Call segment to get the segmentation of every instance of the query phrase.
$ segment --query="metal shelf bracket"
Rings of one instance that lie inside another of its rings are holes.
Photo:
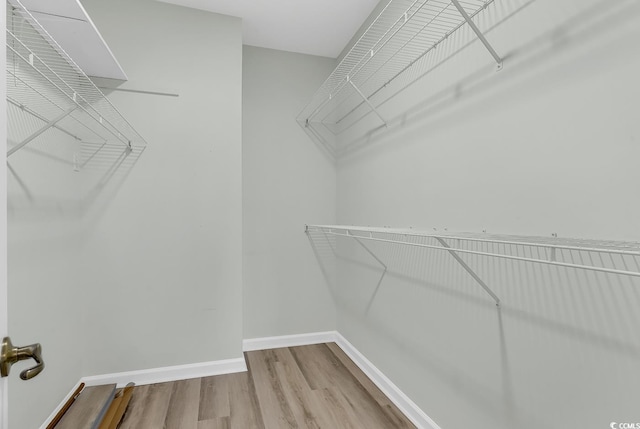
[[[386,272],[387,267],[362,241],[400,244],[417,248],[447,251],[495,301],[497,306],[501,307],[501,300],[459,255],[463,254],[484,256],[517,262],[534,263],[553,267],[640,278],[640,242],[589,240],[558,238],[555,234],[552,238],[503,235],[495,235],[467,233],[455,233],[435,234],[429,231],[421,231],[400,228],[328,225],[305,225],[306,234],[313,232],[321,233],[326,236],[347,237],[357,240],[362,247],[384,267],[383,277]],[[479,250],[469,247],[473,244],[483,243],[491,247],[487,250],[483,249]],[[538,249],[536,257],[533,252],[528,256],[522,256],[522,249]],[[436,239],[437,243],[430,244],[426,239]],[[589,254],[588,260],[582,260],[585,253]],[[580,262],[574,261],[573,256],[580,257]],[[601,257],[609,254],[608,261]],[[413,239],[424,239],[421,243]],[[591,254],[600,256],[592,259]],[[544,252],[544,256],[540,256],[540,250]],[[451,240],[455,240],[454,244],[450,245]],[[635,265],[636,270],[632,269],[631,265]]]
[[[372,305],[377,294],[381,284],[386,274],[388,269],[387,265],[366,246],[358,237],[353,235],[347,230],[347,235],[350,236],[368,253],[383,267],[383,271],[377,283],[373,293],[367,305],[367,312],[369,311]]]
[[[471,276],[496,302],[496,306],[500,307],[500,300],[497,296],[486,284],[462,259],[443,239],[439,237],[435,237],[440,244],[447,249],[448,253],[450,253],[456,260]]]
[[[350,79],[348,75],[346,78],[348,83],[349,83],[360,96],[363,100],[378,117],[381,120],[385,127],[387,126],[387,122],[386,121],[381,115],[376,108],[370,101]]]
[[[503,66],[503,60],[497,53],[480,30],[472,20],[465,10],[460,4],[458,0],[450,0],[474,32],[478,38],[493,57],[497,64],[497,71],[501,70]]]
[[[350,236],[373,257],[383,268],[383,277],[385,273],[386,274],[388,268],[386,264],[369,249],[359,238],[349,233],[348,235]]]
[[[60,121],[69,115],[77,108],[74,106],[48,122],[42,127],[36,131],[19,143],[10,149],[7,153],[7,157],[11,155],[19,150],[35,139],[49,129],[53,127]]]

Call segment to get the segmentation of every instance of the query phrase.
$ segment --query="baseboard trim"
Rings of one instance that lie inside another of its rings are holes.
[[[410,421],[420,429],[442,429],[389,379],[345,338],[340,333],[336,332],[336,343],[351,359],[373,382],[398,408]]]
[[[242,372],[248,371],[244,357],[240,358],[199,363],[156,368],[150,369],[107,374],[83,377],[76,384],[40,427],[40,429],[46,429],[46,427],[55,417],[58,412],[66,403],[81,383],[85,383],[85,387],[107,384],[116,383],[118,388],[123,387],[132,382],[138,385],[143,385],[181,380]]]
[[[336,331],[314,333],[248,339],[243,341],[243,351],[264,350],[283,347],[288,347],[335,342],[349,357],[398,408],[418,429],[442,429],[343,336]],[[73,393],[80,383],[84,382],[86,386],[114,383],[121,387],[132,381],[137,385],[142,385],[248,371],[244,358],[233,359],[125,372],[84,377],[80,380],[52,413],[40,429],[44,429]]]
[[[243,357],[240,358],[216,361],[182,365],[116,373],[84,377],[79,381],[84,383],[88,386],[116,383],[120,388],[131,382],[137,385],[143,385],[218,375],[234,373],[247,371],[246,363]]]
[[[60,403],[52,412],[42,425],[41,425],[39,429],[46,429],[47,425],[54,419],[57,414],[64,406],[69,400],[74,393],[78,388],[83,381],[78,381],[65,397],[63,399]]]
[[[247,339],[243,340],[243,351],[247,351],[264,350],[276,348],[301,346],[305,345],[320,344],[330,342],[335,342],[336,338],[336,331],[330,331],[326,332],[321,332],[281,336]]]
[[[248,339],[243,341],[243,351],[263,350],[284,347],[288,347],[335,342],[347,355],[399,409],[418,429],[441,429],[438,425],[361,353],[343,336],[337,331],[326,332]]]

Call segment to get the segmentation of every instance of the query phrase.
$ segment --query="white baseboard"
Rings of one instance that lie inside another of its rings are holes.
[[[361,353],[337,331],[293,335],[248,339],[243,341],[243,351],[265,350],[274,348],[298,346],[331,342],[335,342],[349,357],[397,407],[410,421],[420,429],[441,429],[438,425]]]
[[[376,367],[348,341],[339,333],[335,332],[336,339],[335,342],[349,357],[399,409],[410,421],[420,429],[441,429],[438,425]]]
[[[335,342],[347,355],[399,409],[410,421],[420,429],[442,429],[345,338],[337,331],[324,332],[294,335],[248,339],[243,341],[243,351],[250,351]],[[125,372],[86,377],[82,378],[41,427],[45,428],[47,424],[63,406],[82,381],[88,386],[115,383],[121,388],[130,382],[141,385],[240,372],[248,370],[244,358],[226,360]]]
[[[318,344],[336,341],[336,331],[330,331],[326,332],[322,332],[303,334],[247,339],[243,340],[243,351],[247,351],[264,350],[276,348],[301,346],[306,345]]]
[[[138,385],[142,385],[174,381],[195,378],[234,373],[247,371],[246,363],[243,356],[241,358],[199,363],[124,372],[84,377],[80,379],[73,388],[40,427],[40,429],[45,429],[49,422],[51,422],[59,411],[64,406],[81,383],[85,383],[85,387],[99,385],[116,383],[118,388],[126,386],[130,381]]]
[[[63,407],[71,397],[76,390],[80,385],[83,381],[78,381],[61,402],[52,412],[42,425],[41,425],[39,429],[46,429],[47,425],[54,419],[57,414]]]
[[[137,385],[143,385],[166,382],[225,374],[241,372],[247,371],[246,363],[243,357],[241,358],[182,365],[116,373],[85,377],[79,380],[89,386],[116,383],[118,387],[122,387],[131,382]]]

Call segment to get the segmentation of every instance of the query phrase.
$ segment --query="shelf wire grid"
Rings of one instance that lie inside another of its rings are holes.
[[[640,278],[640,242],[581,239],[553,237],[543,237],[474,233],[433,232],[410,229],[333,225],[307,225],[307,231],[322,233],[329,236],[344,237],[444,251],[452,250],[461,255],[472,255],[492,257],[522,262],[528,262],[621,275]],[[445,240],[451,248],[444,248],[438,239]]]
[[[464,18],[449,0],[391,0],[359,39],[324,83],[316,92],[297,118],[301,126],[318,125],[328,129],[334,134],[338,134],[346,128],[340,123],[365,103],[361,96],[351,87],[350,82],[357,87],[368,100],[401,75],[415,63],[431,52],[440,44],[466,23]],[[470,17],[474,17],[495,0],[464,0],[459,2]]]
[[[25,126],[27,122],[16,117],[21,112],[37,118],[42,126],[55,121],[52,127],[71,135],[77,140],[95,142],[118,141],[130,148],[133,144],[146,145],[145,140],[140,135],[77,65],[44,29],[19,0],[9,0],[7,4],[7,100],[9,105],[14,107],[9,109],[9,120],[15,130],[11,138],[17,143],[35,131]]]

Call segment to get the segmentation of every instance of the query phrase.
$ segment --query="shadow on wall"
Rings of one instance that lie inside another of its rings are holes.
[[[311,232],[313,231],[306,230],[305,232],[314,253],[319,263],[319,266],[335,302],[337,302],[337,298],[336,294],[337,290],[337,285],[336,248],[337,242],[336,237],[327,235],[328,234],[318,231]]]
[[[487,53],[480,51],[480,47],[468,28],[463,27],[438,46],[438,58],[421,60],[408,69],[412,74],[400,80],[395,87],[387,88],[375,104],[385,117],[387,125],[381,125],[369,110],[352,123],[345,132],[337,136],[335,155],[342,161],[353,159],[365,149],[386,143],[396,145],[406,139],[397,138],[416,127],[420,128],[421,137],[425,139],[425,131],[456,125],[460,117],[471,114],[477,115],[498,104],[501,98],[509,95],[515,82],[519,88],[530,87],[531,81],[547,83],[557,80],[559,75],[571,80],[571,67],[582,61],[573,54],[566,59],[561,57],[569,48],[578,48],[586,42],[596,40],[619,28],[624,23],[637,18],[640,8],[635,1],[613,2],[602,0],[532,39],[504,48],[503,44],[512,42],[502,40],[497,49],[503,49],[504,69],[497,74],[495,63],[486,63]],[[596,67],[605,69],[609,66],[606,58],[619,52],[617,44],[637,39],[637,31],[632,34],[621,34],[592,50],[586,50],[580,53],[586,61],[598,56]],[[538,0],[523,0],[512,10],[493,10],[493,16],[484,16],[493,22],[485,32],[489,40],[502,27],[509,26],[514,19]],[[547,59],[554,59],[554,68],[533,73]],[[462,106],[463,110],[449,111],[453,107]],[[594,61],[590,61],[590,71],[594,72]],[[558,69],[567,66],[565,73]],[[489,13],[493,9],[489,8],[484,12]],[[497,8],[498,1],[491,6]],[[444,88],[435,92],[433,88]]]
[[[636,359],[640,359],[640,344],[627,341],[635,337],[636,322],[635,309],[640,303],[640,278],[545,265],[528,262],[511,261],[471,254],[460,254],[467,264],[483,279],[490,279],[490,286],[501,298],[503,314],[580,341],[595,342]],[[365,248],[359,240],[329,236],[320,232],[307,232],[308,238],[334,297],[341,298],[336,277],[338,261],[363,272],[358,277],[370,280],[351,285],[364,293],[365,300],[354,302],[352,310],[367,318],[378,305],[384,305],[380,300],[385,288],[392,284],[401,284],[406,287],[417,286],[436,296],[486,310],[492,309],[496,304],[445,250],[423,249],[395,244],[373,243]],[[640,270],[640,257],[629,255],[608,255],[605,259],[598,252],[580,251],[564,251],[559,260],[569,263],[584,263],[585,259],[599,259],[602,267]],[[506,254],[535,257],[536,248],[514,245]],[[467,242],[464,248],[474,251],[495,251],[486,247],[492,243]],[[543,294],[552,306],[538,308],[532,294]],[[622,317],[612,318],[606,314],[610,308]],[[416,242],[428,244],[429,238],[416,238]],[[584,302],[580,302],[580,294],[584,296]],[[618,301],[614,308],[611,300]],[[524,294],[532,299],[522,299]],[[597,303],[597,308],[589,308]]]
[[[605,398],[620,405],[610,405],[610,409],[628,410],[629,399],[623,391],[612,393],[607,389],[638,378],[637,369],[640,362],[640,339],[635,328],[640,322],[640,278],[492,258],[479,255],[463,255],[464,261],[501,297],[502,307],[496,307],[494,302],[447,252],[386,243],[367,244],[370,252],[364,249],[352,238],[328,237],[319,232],[307,234],[324,272],[335,274],[328,283],[346,326],[355,326],[354,332],[343,332],[348,337],[362,331],[375,332],[377,348],[393,349],[393,368],[410,367],[425,387],[416,392],[406,391],[419,405],[437,401],[432,395],[447,395],[441,391],[453,392],[461,407],[469,407],[481,413],[498,428],[555,428],[546,413],[535,412],[536,408],[565,406],[557,402],[557,396],[584,396],[595,402]],[[603,261],[601,266],[640,269],[640,258],[634,256]],[[587,258],[596,259],[597,255],[590,252],[570,251],[561,256],[564,261],[577,263]],[[535,249],[520,246],[509,251],[518,255],[531,254]],[[575,395],[576,379],[588,384],[579,395]],[[488,243],[475,243],[467,247],[472,251]],[[538,389],[556,390],[546,398]]]
[[[303,123],[299,123],[300,127],[315,144],[322,154],[330,161],[335,161],[338,155],[336,151],[336,141],[335,136],[329,135],[330,136],[325,136],[321,134],[314,128]]]
[[[12,72],[8,82],[7,114],[8,206],[9,222],[47,221],[85,218],[90,213],[99,213],[116,193],[145,150],[145,143],[136,141],[127,145],[120,131],[115,128],[113,117],[96,119],[93,115],[100,115],[106,101],[101,98],[89,104],[71,102],[57,92],[52,84],[43,83],[42,76],[30,69],[22,67],[14,55],[11,59]],[[108,80],[108,87],[103,87],[108,94],[124,81]]]
[[[130,148],[119,142],[80,142],[70,139],[63,139],[53,131],[44,134],[36,141],[12,155],[7,161],[9,176],[8,214],[10,222],[24,222],[46,220],[51,221],[57,219],[84,218],[90,213],[98,215],[116,194],[144,152],[145,146]]]
[[[337,261],[357,270],[361,282],[343,282],[341,291],[335,283],[329,285],[337,305],[353,319],[364,319],[370,329],[385,338],[385,346],[394,348],[395,352],[438,375],[441,382],[456,387],[457,392],[467,401],[489,409],[495,414],[503,413],[501,406],[492,399],[501,392],[487,392],[488,386],[475,378],[472,372],[441,357],[435,348],[431,348],[428,342],[422,341],[428,330],[423,331],[420,336],[408,336],[406,332],[387,322],[388,317],[393,318],[397,310],[407,313],[407,309],[389,309],[386,293],[397,293],[402,295],[404,291],[392,291],[399,279],[410,289],[416,286],[436,296],[441,298],[460,301],[477,308],[481,312],[495,318],[500,334],[500,353],[502,357],[504,397],[506,402],[513,403],[507,349],[501,312],[489,298],[478,296],[466,287],[448,287],[439,282],[405,274],[395,271],[410,266],[416,268],[420,258],[425,258],[423,268],[434,263],[434,276],[443,275],[458,286],[463,285],[465,281],[460,281],[451,261],[446,258],[438,258],[439,253],[431,252],[427,255],[422,252],[395,245],[388,245],[386,249],[375,249],[381,260],[389,264],[387,282],[382,282],[387,271],[368,251],[362,250],[359,255],[352,252],[347,243],[336,243],[343,240],[317,232],[308,233],[311,244],[317,251],[318,261],[323,268],[323,272],[334,271]],[[543,426],[531,415],[527,422]],[[524,427],[513,420],[511,427]],[[381,316],[390,310],[394,313]],[[357,244],[352,245],[359,249],[363,249]],[[344,252],[339,254],[338,247]],[[358,296],[364,298],[360,302]],[[495,311],[495,316],[489,315]]]

